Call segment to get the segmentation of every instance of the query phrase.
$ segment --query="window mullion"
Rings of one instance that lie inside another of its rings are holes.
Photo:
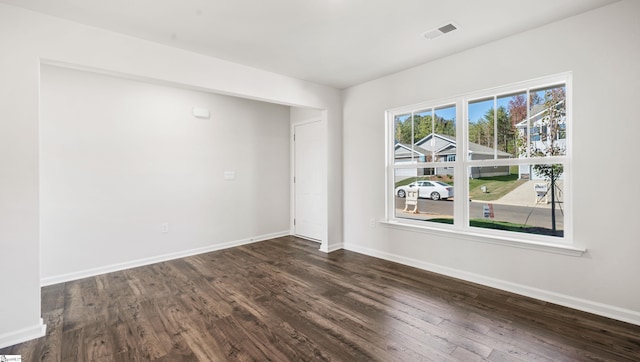
[[[498,117],[497,102],[497,96],[494,95],[493,98],[494,105],[493,106],[494,113],[493,117],[494,125],[493,129],[494,135],[493,139],[494,159],[498,159],[497,155],[498,135],[498,120],[497,115]]]
[[[530,93],[530,89],[527,89],[526,94],[526,132],[525,130],[526,138],[526,144],[524,145],[525,149],[525,153],[527,158],[530,158],[530,147],[529,147],[531,140],[531,135],[530,112],[531,105],[530,104],[531,98]]]
[[[468,199],[468,183],[458,181],[465,180],[466,172],[464,167],[468,153],[468,121],[467,100],[464,98],[459,98],[456,102],[456,115],[459,120],[456,129],[456,138],[457,142],[456,153],[456,160],[454,164],[454,173],[455,177],[454,188],[456,197],[454,197],[454,227],[464,230],[465,226],[468,225],[468,205],[463,201]]]
[[[411,160],[415,162],[415,144],[416,140],[414,139],[415,135],[415,112],[412,111],[411,114],[411,149],[412,151],[411,156]]]

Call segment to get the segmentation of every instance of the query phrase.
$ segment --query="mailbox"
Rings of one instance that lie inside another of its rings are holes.
[[[405,201],[405,205],[404,212],[408,211],[408,206],[413,206],[413,210],[410,211],[415,214],[419,213],[418,209],[418,205],[419,191],[416,187],[415,189],[408,189],[406,192]]]
[[[536,196],[536,203],[543,201],[543,198],[545,203],[548,203],[547,193],[548,191],[548,185],[545,183],[535,183],[534,185],[534,189]]]

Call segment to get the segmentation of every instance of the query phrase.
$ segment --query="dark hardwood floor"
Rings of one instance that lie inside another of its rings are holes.
[[[333,360],[342,361],[640,361],[640,327],[628,324],[346,251],[338,251],[328,255],[317,251],[319,245],[290,236],[253,244],[46,287],[42,289],[43,316],[47,325],[47,336],[0,350],[0,354],[20,354],[25,361],[232,361],[236,360],[281,361]]]

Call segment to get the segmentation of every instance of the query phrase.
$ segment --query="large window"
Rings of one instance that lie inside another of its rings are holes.
[[[523,241],[566,243],[570,242],[570,181],[571,95],[570,73],[472,93],[459,97],[387,111],[389,135],[388,160],[387,218],[392,222]]]

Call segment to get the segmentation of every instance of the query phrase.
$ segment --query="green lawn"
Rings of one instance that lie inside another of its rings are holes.
[[[525,180],[518,180],[518,174],[511,174],[511,175],[472,179],[469,180],[469,196],[471,200],[492,201],[497,200],[510,192],[525,182]],[[487,190],[487,193],[482,192],[481,186],[486,186]]]
[[[411,183],[415,181],[427,180],[432,181],[440,181],[453,185],[453,181],[452,177],[448,176],[443,176],[439,177],[437,176],[432,175],[428,176],[422,176],[410,177],[403,180],[398,181],[395,183],[395,187],[403,186]]]

